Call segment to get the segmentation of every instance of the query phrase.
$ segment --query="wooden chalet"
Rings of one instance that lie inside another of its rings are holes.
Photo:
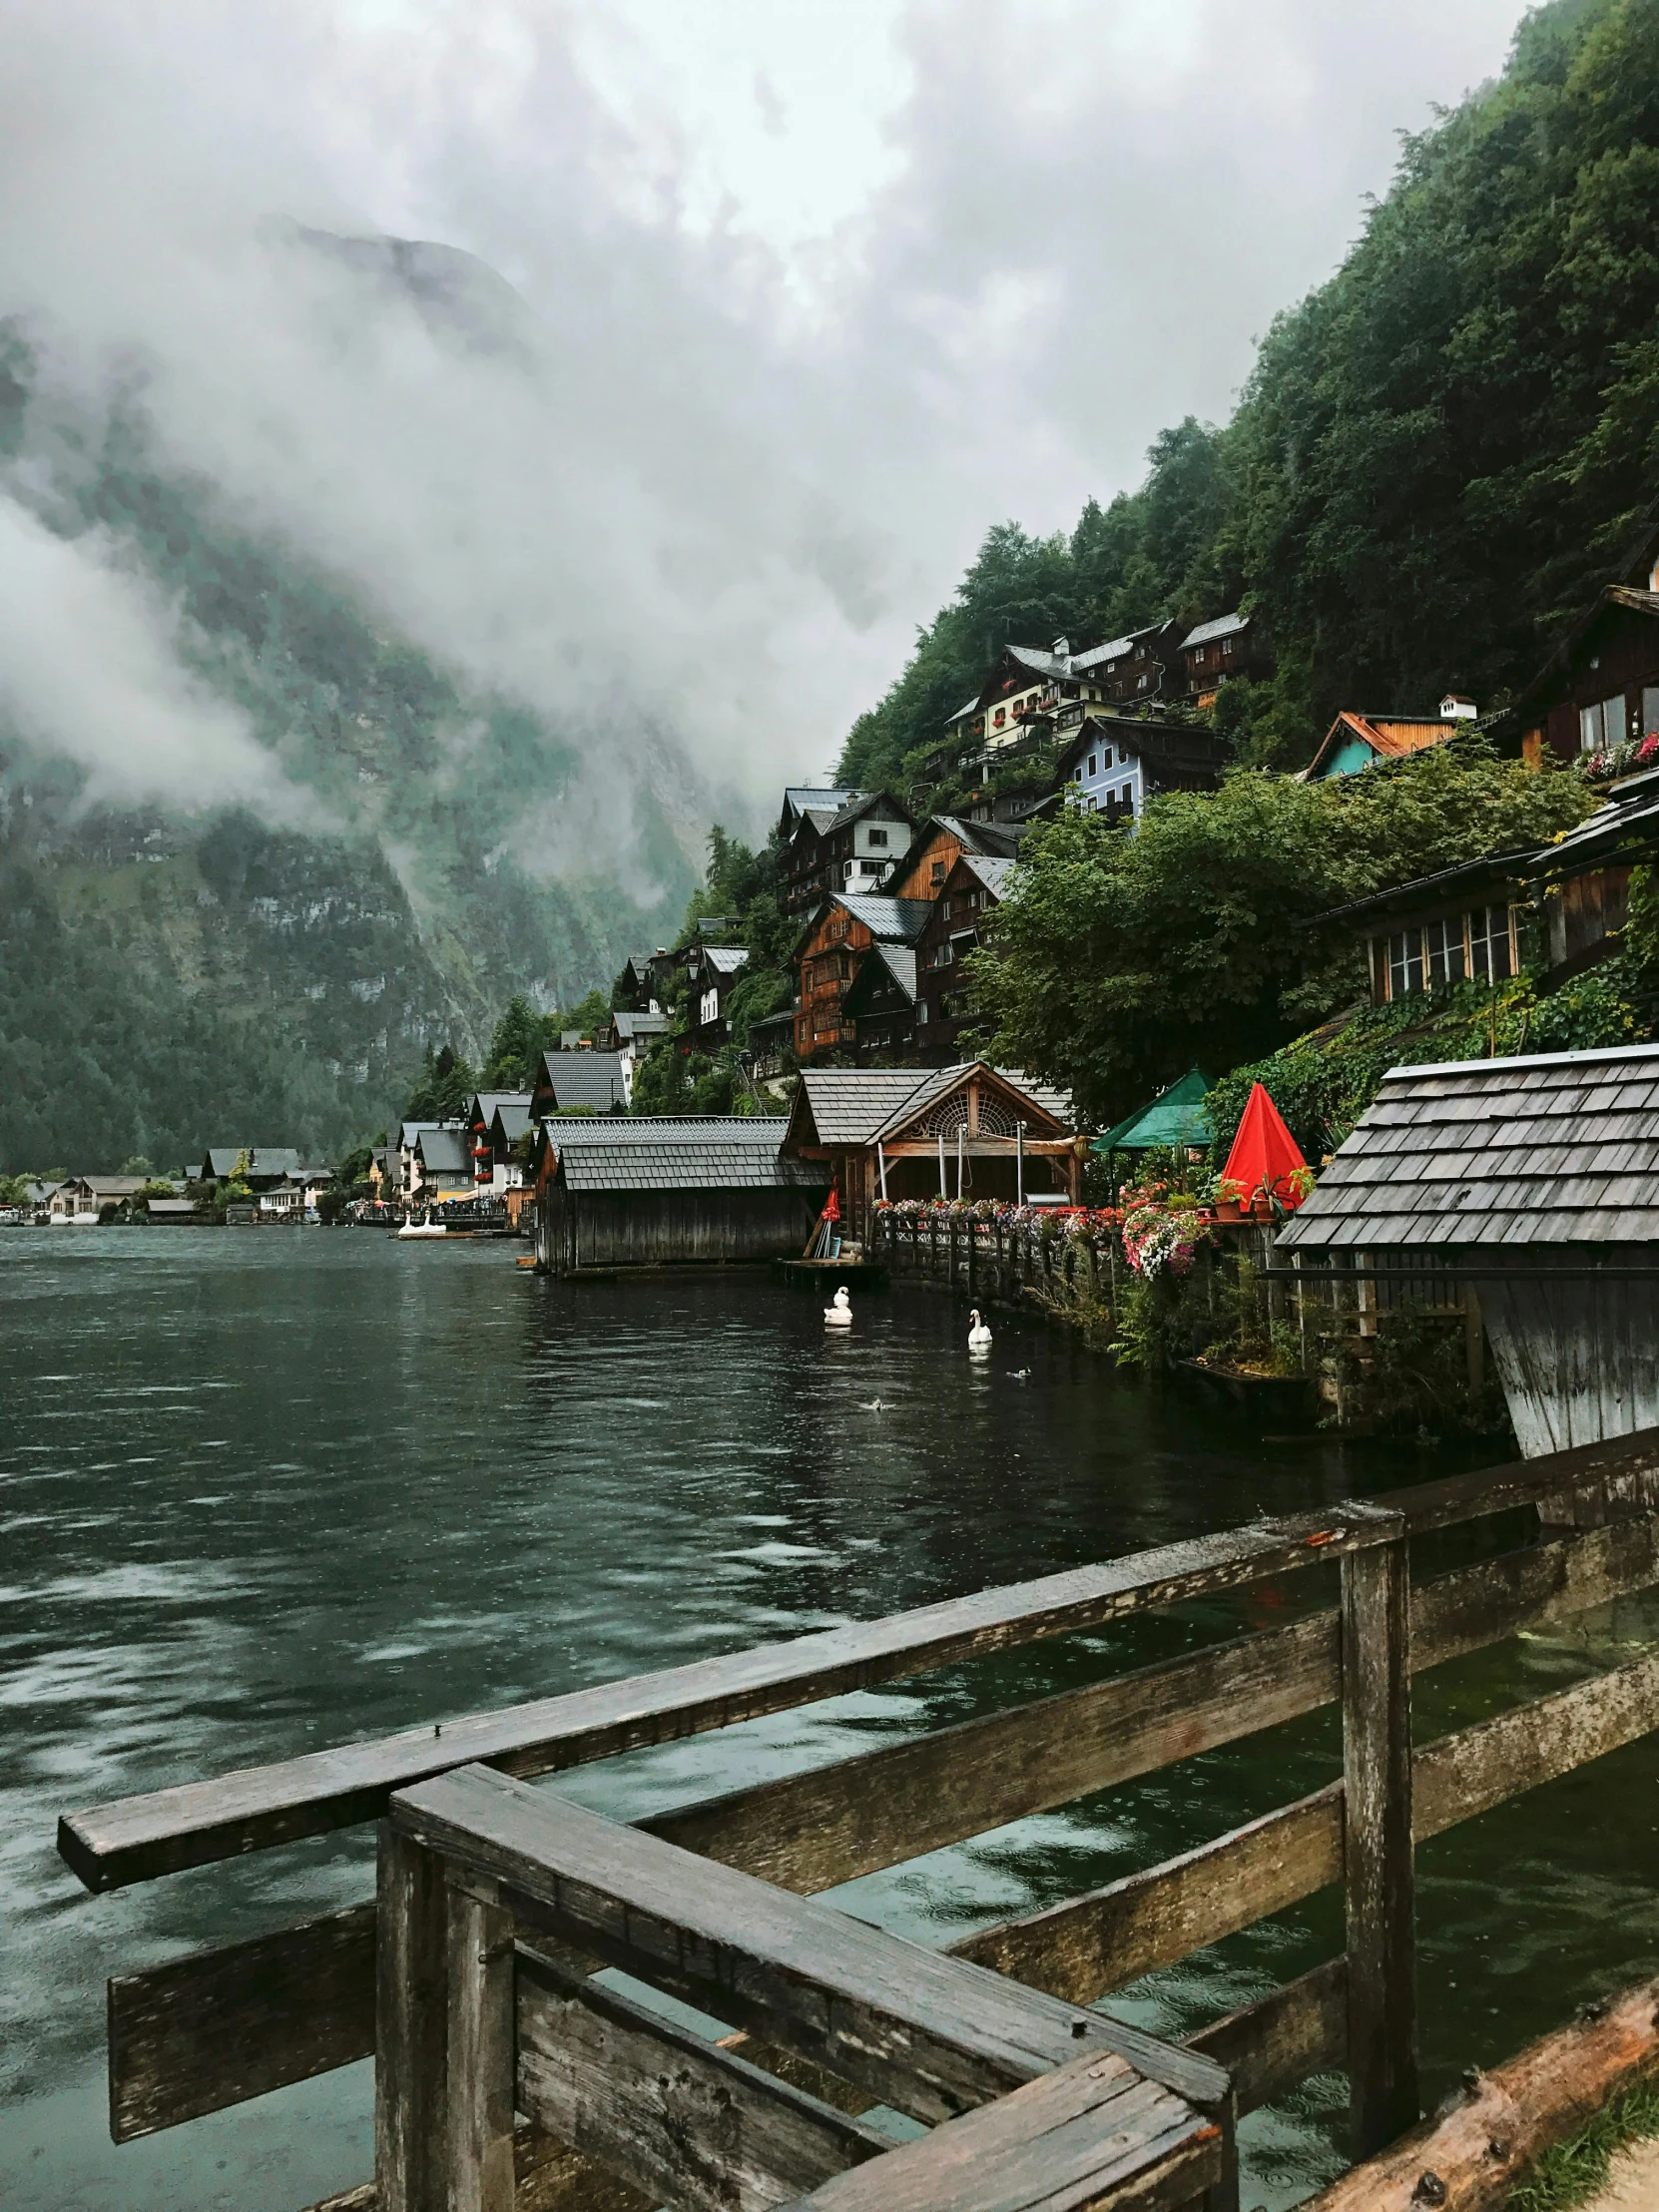
[[[1659,528],[1651,511],[1642,534],[1592,606],[1564,630],[1543,665],[1502,719],[1505,728],[1518,731],[1522,757],[1536,763],[1548,758],[1598,760],[1625,744],[1659,734]]]
[[[1014,1199],[1022,1180],[1027,1193],[1049,1191],[1079,1198],[1083,1141],[1072,1131],[1069,1101],[1063,1094],[1032,1079],[972,1062],[941,1069],[871,1068],[804,1069],[792,1106],[784,1148],[785,1156],[827,1165],[832,1172],[846,1234],[861,1243],[867,1240],[878,1199],[952,1197]]]
[[[727,1002],[750,958],[749,949],[694,942],[683,955],[687,987],[688,1025],[682,1050],[714,1054],[730,1041],[730,1029],[726,1013]]]
[[[517,1170],[512,1157],[512,1145],[529,1125],[532,1092],[474,1093],[467,1108],[466,1121],[475,1188],[506,1188],[509,1169]]]
[[[1305,1204],[1278,1234],[1278,1249],[1304,1270],[1371,1271],[1382,1284],[1408,1280],[1429,1300],[1436,1281],[1472,1283],[1517,1439],[1527,1457],[1659,1424],[1659,1365],[1651,1355],[1659,1322],[1659,1045],[1395,1068]]]
[[[1010,859],[1016,854],[1025,831],[1019,827],[941,815],[929,818],[918,827],[896,869],[890,886],[892,896],[908,899],[931,899],[939,893],[957,857],[964,852]]]
[[[853,1056],[859,1065],[894,1065],[915,1058],[916,1035],[917,951],[907,945],[877,942],[870,947],[842,1000],[842,1022],[853,1030]]]
[[[650,999],[649,954],[637,953],[629,956],[616,979],[612,993],[613,1007],[632,1012],[648,1012]]]
[[[871,893],[883,888],[910,839],[915,820],[903,803],[886,791],[849,795],[844,805],[830,816],[818,809],[807,809],[782,850],[780,873],[783,904],[787,912],[804,912],[820,898],[847,891]]]
[[[945,1066],[958,1062],[957,1041],[968,1015],[966,957],[978,947],[980,922],[986,910],[999,902],[1014,862],[1007,858],[963,852],[957,856],[935,898],[915,950],[916,997],[914,1039],[918,1058],[924,1065]]]
[[[1340,712],[1303,775],[1303,781],[1312,782],[1358,773],[1374,764],[1403,757],[1445,743],[1467,733],[1473,719],[1460,711],[1466,703],[1455,700],[1447,702],[1457,710],[1434,717],[1383,716],[1350,711]]]
[[[1261,623],[1237,610],[1187,630],[1180,643],[1173,673],[1179,680],[1169,688],[1185,693],[1201,710],[1213,706],[1222,684],[1241,676],[1260,677],[1271,674],[1272,660]]]
[[[553,1114],[579,1109],[599,1114],[621,1114],[628,1109],[628,1085],[619,1055],[613,1051],[545,1051],[538,1066],[530,1103],[531,1118],[538,1122]]]
[[[781,1117],[645,1116],[616,1120],[602,1117],[544,1121],[539,1127],[534,1175],[537,1267],[560,1276],[673,1266],[753,1264],[802,1252],[825,1200],[830,1175],[825,1165],[781,1153],[787,1125]]]
[[[847,894],[822,900],[796,944],[793,960],[799,974],[799,1002],[795,1017],[796,1054],[801,1061],[853,1048],[856,1034],[843,1013],[843,999],[871,946],[878,942],[913,947],[929,917],[927,900]]]
[[[408,1194],[415,1203],[423,1205],[471,1195],[474,1187],[469,1131],[462,1125],[444,1125],[422,1128],[415,1139]]]

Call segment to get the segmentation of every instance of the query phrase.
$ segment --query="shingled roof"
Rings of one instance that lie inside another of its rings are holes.
[[[1612,1049],[1398,1068],[1388,1073],[1377,1097],[1305,1203],[1280,1233],[1279,1247],[1306,1250],[1414,1246],[1509,1246],[1572,1243],[1637,1243],[1659,1240],[1659,1044]]]
[[[800,1085],[819,1143],[829,1146],[868,1145],[909,1121],[935,1099],[954,1088],[981,1063],[965,1062],[938,1069],[896,1068],[804,1069]],[[1070,1102],[1065,1094],[1015,1071],[993,1070],[996,1075],[1061,1124],[1069,1124]],[[800,1117],[799,1103],[791,1123]]]
[[[787,1122],[781,1117],[664,1116],[615,1119],[550,1120],[544,1125],[567,1188],[584,1191],[710,1188],[773,1188],[794,1184],[823,1184],[826,1172],[779,1153]]]

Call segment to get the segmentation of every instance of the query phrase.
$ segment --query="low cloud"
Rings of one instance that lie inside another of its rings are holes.
[[[177,617],[141,581],[119,567],[116,548],[101,531],[65,540],[15,500],[0,495],[0,719],[37,752],[72,762],[84,772],[86,801],[109,806],[159,804],[191,813],[229,804],[255,804],[276,820],[297,821],[311,810],[238,712],[208,690],[170,647]]]

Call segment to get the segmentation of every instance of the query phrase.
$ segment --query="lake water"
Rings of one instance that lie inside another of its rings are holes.
[[[290,2212],[370,2172],[370,2069],[363,2064],[117,2150],[107,2139],[103,2069],[104,1978],[357,1900],[371,1889],[371,1840],[357,1833],[89,1899],[54,1855],[59,1811],[295,1752],[898,1609],[1227,1525],[1419,1479],[1490,1455],[1388,1445],[1273,1447],[1179,1398],[1127,1382],[1056,1335],[1002,1321],[988,1367],[969,1369],[961,1308],[924,1290],[862,1299],[849,1337],[826,1336],[816,1301],[752,1275],[565,1287],[515,1268],[515,1245],[402,1246],[366,1232],[0,1231],[0,2201],[12,2212]],[[1419,1854],[1422,2028],[1430,2099],[1467,2063],[1498,2058],[1615,1980],[1659,1968],[1659,1749],[1650,1740],[1456,1831]],[[1327,1715],[838,1892],[859,1913],[932,1943],[1148,1865],[1331,1778],[1337,1735]],[[702,1796],[1167,1654],[1270,1614],[1270,1592],[1035,1650],[562,1777],[557,1787],[618,1815]],[[1341,1945],[1332,1893],[1111,2000],[1128,2017],[1176,2033],[1302,1970]],[[1572,1680],[1659,1633],[1659,1613],[1628,1602],[1563,1635],[1522,1641],[1419,1682],[1420,1737]],[[1247,2123],[1247,2205],[1290,2206],[1342,2163],[1343,2084],[1326,2081]]]

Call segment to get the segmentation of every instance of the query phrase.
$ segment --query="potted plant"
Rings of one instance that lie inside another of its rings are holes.
[[[1243,1204],[1247,1194],[1244,1186],[1237,1181],[1218,1175],[1210,1196],[1217,1222],[1238,1223],[1244,1219]]]

